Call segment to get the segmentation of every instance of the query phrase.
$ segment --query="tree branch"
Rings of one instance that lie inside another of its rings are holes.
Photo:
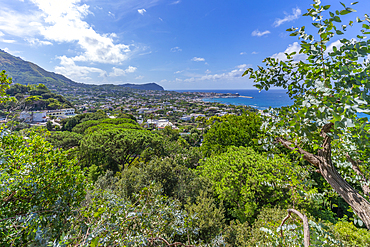
[[[310,245],[310,235],[308,221],[307,217],[305,215],[294,209],[288,209],[288,214],[283,220],[280,226],[281,230],[281,235],[283,238],[283,232],[282,227],[286,221],[286,220],[290,218],[292,212],[293,213],[294,213],[300,217],[303,222],[304,234],[304,247],[309,247]]]
[[[276,141],[281,143],[283,146],[292,151],[298,151],[298,153],[302,154],[304,159],[313,165],[317,167],[319,167],[320,160],[319,160],[317,156],[304,150],[300,147],[298,145],[294,145],[293,143],[289,141],[284,139],[284,138],[279,137],[275,139],[277,140]]]
[[[363,190],[364,193],[369,197],[370,197],[370,188],[368,184],[369,182],[361,171],[359,167],[357,162],[351,158],[349,154],[347,153],[346,152],[346,157],[348,161],[352,164],[352,168],[356,174],[362,178],[361,181],[362,179],[363,184],[361,186]]]
[[[150,238],[149,241],[151,244],[154,244],[154,241],[159,240],[165,243],[167,247],[168,246],[177,246],[192,247],[197,247],[194,245],[186,245],[180,242],[176,242],[171,244],[165,239],[159,236],[160,237]]]

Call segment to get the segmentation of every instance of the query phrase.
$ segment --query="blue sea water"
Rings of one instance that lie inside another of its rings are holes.
[[[289,97],[286,90],[278,89],[272,89],[268,91],[263,91],[259,92],[259,90],[255,89],[251,89],[247,90],[176,90],[179,92],[204,92],[227,93],[231,93],[233,94],[238,93],[242,96],[249,96],[254,98],[245,98],[241,97],[229,98],[212,98],[204,99],[204,101],[213,102],[217,102],[226,104],[239,105],[245,105],[254,107],[260,110],[268,109],[270,107],[274,108],[291,105],[294,102]],[[369,115],[363,113],[359,113],[357,117],[361,118],[365,117],[369,119]]]
[[[240,96],[248,96],[254,98],[245,98],[241,97],[229,98],[212,98],[204,99],[204,101],[213,102],[217,102],[226,104],[239,105],[246,105],[254,107],[261,110],[267,109],[271,107],[275,108],[276,107],[286,106],[292,104],[293,102],[286,93],[286,90],[276,89],[267,91],[263,91],[259,92],[259,90],[253,89],[248,90],[182,90],[177,92],[204,92],[227,93],[233,93],[231,94],[239,93]]]

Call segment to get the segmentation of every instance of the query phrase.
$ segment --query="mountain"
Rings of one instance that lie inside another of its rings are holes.
[[[62,75],[47,71],[35,64],[14,56],[0,49],[0,69],[5,70],[7,74],[11,77],[14,83],[18,83],[24,85],[33,84],[37,84],[41,83],[45,85],[49,88],[57,88],[66,86],[83,87],[84,84],[75,82],[69,79]]]
[[[118,86],[120,86],[127,87],[135,89],[144,90],[158,90],[163,91],[164,89],[163,87],[155,83],[139,84],[132,84],[126,83],[128,84],[122,84]]]
[[[0,49],[0,70],[5,70],[8,75],[13,79],[13,83],[18,83],[24,85],[33,84],[37,84],[41,83],[45,85],[50,89],[54,89],[59,92],[73,89],[92,88],[98,85],[94,85],[75,82],[62,75],[52,72],[47,71],[35,64],[14,56]],[[145,84],[123,84],[118,87],[126,87],[135,89],[146,90],[165,90],[161,86],[155,83],[149,83]]]

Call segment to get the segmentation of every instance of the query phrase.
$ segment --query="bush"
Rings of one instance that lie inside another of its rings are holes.
[[[198,234],[197,239],[198,237],[201,243],[210,244],[218,235],[222,234],[223,230],[226,226],[224,216],[224,210],[223,205],[217,205],[214,199],[204,192],[202,190],[200,194],[196,199],[196,203],[190,203],[190,201],[184,206],[191,220],[187,224],[193,229],[197,229]]]
[[[338,221],[334,226],[334,233],[338,240],[339,240],[345,245],[343,246],[354,247],[361,247],[370,246],[370,231],[366,229],[360,228],[355,227],[352,222],[342,221]]]
[[[43,246],[60,239],[63,231],[68,230],[71,225],[70,220],[74,210],[79,206],[84,197],[85,179],[75,160],[70,160],[65,153],[55,148],[40,135],[35,132],[31,132],[26,136],[7,132],[0,128],[0,220],[0,246]]]
[[[211,182],[216,195],[220,201],[223,201],[229,215],[235,219],[244,222],[247,220],[251,223],[258,214],[261,207],[278,205],[287,206],[293,201],[297,204],[301,203],[301,195],[295,192],[305,188],[301,181],[306,177],[306,173],[301,167],[291,164],[286,158],[277,156],[270,158],[265,154],[256,153],[252,148],[238,147],[230,147],[226,153],[208,158],[197,167],[198,173],[202,176],[208,178]]]

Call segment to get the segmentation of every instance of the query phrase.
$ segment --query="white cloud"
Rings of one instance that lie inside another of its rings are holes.
[[[17,41],[15,40],[10,40],[2,39],[1,37],[5,36],[3,35],[5,34],[0,31],[0,42],[7,43],[14,43]]]
[[[338,50],[343,44],[339,41],[341,40],[338,40],[332,43],[328,46],[327,47],[326,53],[334,52],[333,51],[333,47],[335,46]]]
[[[183,69],[182,71],[177,71],[173,73],[175,74],[179,74],[183,72]]]
[[[237,68],[243,70],[244,70],[249,66],[246,64],[241,64],[243,65],[238,65]]]
[[[46,39],[58,42],[77,42],[80,47],[84,52],[80,55],[73,58],[74,61],[94,62],[116,64],[120,63],[128,58],[127,54],[130,50],[129,45],[119,44],[114,44],[113,39],[116,35],[104,34],[98,34],[88,23],[82,20],[90,13],[88,5],[84,4],[83,5],[79,4],[80,0],[47,1],[43,0],[31,0],[44,12],[45,20],[45,25],[40,28],[40,32]]]
[[[15,43],[16,41],[17,40],[12,40],[0,39],[0,42],[7,43],[12,44],[10,43]]]
[[[277,18],[273,24],[274,27],[277,27],[281,25],[286,22],[289,22],[295,20],[299,18],[301,14],[301,10],[297,7],[298,8],[293,8],[293,14],[291,15],[287,13],[283,13],[285,14],[285,17],[282,19]]]
[[[42,12],[39,11],[28,14],[23,13],[19,13],[7,8],[2,6],[0,9],[0,30],[8,34],[23,38],[27,36],[31,36],[39,32],[39,27],[41,26],[40,22],[42,22]]]
[[[297,54],[293,56],[294,60],[296,61],[303,60],[307,58],[307,55],[303,54],[298,54],[301,48],[301,47],[298,42],[294,42],[294,43],[289,45],[284,52],[281,52],[273,54],[271,57],[282,61],[286,60],[286,56],[285,53],[287,53],[289,54],[293,52],[296,52]]]
[[[254,51],[250,54],[256,55],[254,54],[258,54],[258,52]]]
[[[12,55],[17,54],[22,53],[19,51],[13,51],[9,49],[6,47],[5,46],[4,51],[10,54],[14,54]]]
[[[263,32],[261,32],[257,29],[258,30],[254,30],[252,33],[252,36],[256,36],[260,37],[264,35],[266,35],[270,33],[271,32],[267,30]]]
[[[211,72],[208,68],[205,72],[205,74],[210,74]]]
[[[202,58],[195,57],[190,60],[192,61],[199,62],[206,61],[204,60],[206,59]]]
[[[114,15],[113,13],[109,11],[108,14],[110,16],[114,18],[115,17],[115,13]]]
[[[140,80],[144,78],[144,76],[138,76],[134,79]]]
[[[181,3],[181,0],[179,0],[172,2],[171,5],[173,5]]]
[[[245,52],[241,52],[240,55],[244,55],[248,53]]]
[[[139,14],[144,15],[145,12],[147,12],[146,9],[139,9],[137,10]]]
[[[125,70],[114,67],[113,68],[113,72],[112,72],[108,75],[112,77],[124,76],[128,73],[132,73],[136,71],[137,69],[136,67],[130,66]]]
[[[78,45],[79,50],[75,51],[78,55],[73,57],[73,61],[93,62],[113,64],[120,64],[129,58],[130,49],[130,45],[115,43],[114,40],[117,36],[116,34],[100,34],[95,31],[93,27],[84,20],[91,13],[87,4],[81,4],[82,0],[65,0],[61,1],[37,0],[30,0],[39,10],[31,12],[25,14],[4,8],[0,9],[0,30],[6,33],[28,40],[33,39],[37,44],[37,39],[42,40],[41,44],[45,45],[50,44],[44,42],[73,43]]]
[[[163,22],[163,19],[159,17],[159,20]]]
[[[240,64],[242,65],[236,66],[236,68],[229,72],[218,74],[209,74],[211,73],[208,69],[205,73],[207,74],[205,75],[200,75],[196,77],[193,77],[183,80],[185,82],[189,82],[208,81],[229,80],[234,80],[241,77],[244,72],[249,65],[245,64]]]
[[[48,45],[52,45],[54,44],[48,41],[42,41],[36,38],[26,38],[25,40],[31,44],[31,45],[36,46]]]
[[[173,49],[172,47],[170,51],[173,52],[180,52],[183,50],[181,48],[177,47],[173,47]]]
[[[103,70],[98,68],[84,66],[80,66],[76,65],[73,59],[65,56],[61,56],[63,57],[57,57],[62,61],[60,62],[61,66],[59,66],[55,67],[55,71],[68,77],[73,80],[79,81],[82,80],[86,80],[90,73],[98,73],[100,77],[106,77],[107,73]]]

